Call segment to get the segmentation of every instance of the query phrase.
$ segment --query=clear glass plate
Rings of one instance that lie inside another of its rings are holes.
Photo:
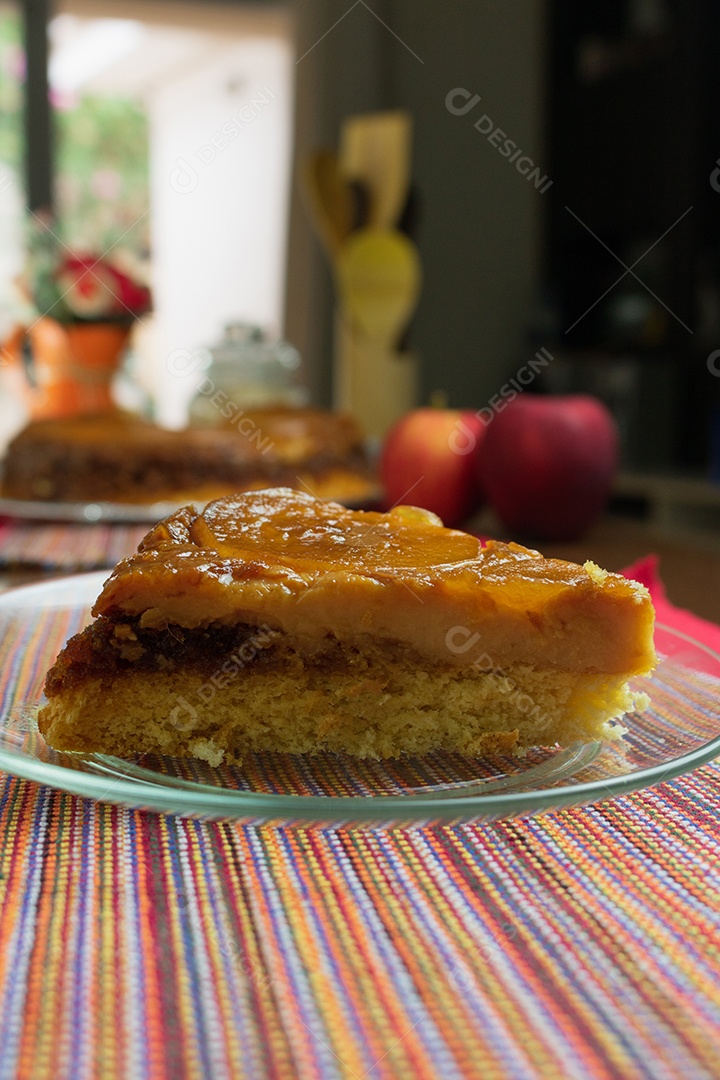
[[[184,503],[161,502],[150,504],[125,504],[109,502],[84,502],[80,503],[0,498],[0,515],[27,521],[54,521],[66,523],[125,523],[154,524],[180,507]]]
[[[189,497],[180,501],[165,501],[148,504],[128,504],[112,502],[83,502],[79,503],[13,499],[0,497],[0,515],[19,520],[70,523],[146,524],[153,525],[191,502],[202,505],[209,500],[204,498],[196,499]],[[351,509],[362,509],[371,505],[381,497],[380,488],[371,490],[364,499],[335,499]]]
[[[651,679],[637,679],[637,687],[650,694],[651,706],[627,719],[627,734],[618,743],[536,748],[523,757],[495,755],[476,760],[443,753],[376,763],[326,753],[313,757],[267,753],[252,755],[241,768],[229,766],[212,767],[202,761],[144,756],[132,762],[105,756],[58,753],[47,747],[34,722],[46,672],[66,639],[89,621],[89,610],[106,575],[98,572],[48,581],[0,593],[0,769],[79,795],[129,806],[190,816],[288,824],[337,824],[373,823],[392,825],[503,818],[600,800],[671,779],[720,755],[720,655],[670,627],[658,626],[655,641],[662,660]]]

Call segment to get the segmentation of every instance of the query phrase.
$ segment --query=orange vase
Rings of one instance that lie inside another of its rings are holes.
[[[26,402],[33,419],[102,412],[114,409],[112,381],[121,363],[131,327],[120,323],[102,322],[62,324],[46,315],[27,330],[17,329],[5,344],[3,353],[18,371],[26,368],[22,350],[29,351],[29,376],[25,381]]]

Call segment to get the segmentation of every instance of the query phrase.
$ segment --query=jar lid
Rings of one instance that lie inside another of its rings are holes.
[[[301,358],[299,352],[290,343],[279,340],[270,340],[260,327],[239,321],[234,321],[226,324],[224,336],[220,342],[207,350],[214,365],[231,365],[236,374],[263,381],[273,377],[281,378],[297,371],[301,365]]]

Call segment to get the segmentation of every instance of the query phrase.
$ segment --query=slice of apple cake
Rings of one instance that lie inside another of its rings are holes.
[[[214,764],[260,748],[301,753],[327,750],[380,758],[444,748],[466,754],[618,737],[615,721],[637,704],[627,680],[654,667],[653,609],[645,587],[587,563],[583,567],[551,559],[514,544],[482,543],[471,535],[446,528],[429,512],[401,505],[386,514],[352,511],[287,488],[244,493],[210,503],[203,511],[187,506],[151,529],[135,555],[116,566],[93,608],[94,622],[68,642],[46,678],[47,702],[39,713],[40,730],[56,749],[129,755],[148,752],[203,758]]]

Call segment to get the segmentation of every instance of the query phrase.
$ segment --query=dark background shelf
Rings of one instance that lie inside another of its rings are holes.
[[[711,457],[710,433],[716,411],[720,409],[720,380],[708,371],[707,356],[720,345],[720,194],[709,181],[720,155],[720,4],[715,0],[616,0],[578,4],[572,0],[554,0],[549,4],[547,138],[550,173],[555,181],[545,205],[543,279],[556,330],[555,348],[563,363],[546,380],[546,389],[590,390],[606,397],[621,421],[624,459],[628,466],[707,468]],[[639,258],[634,277],[625,273],[619,258],[629,267]]]

